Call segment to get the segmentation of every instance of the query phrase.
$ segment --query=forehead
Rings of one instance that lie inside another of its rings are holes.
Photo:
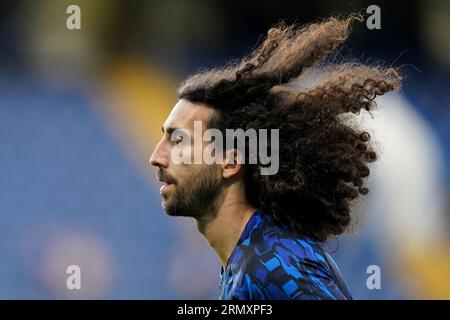
[[[194,129],[194,121],[205,121],[209,120],[214,112],[214,110],[210,107],[205,104],[199,103],[194,103],[189,101],[185,99],[180,99],[177,103],[173,108],[166,120],[164,124],[164,128],[171,128],[190,129]]]

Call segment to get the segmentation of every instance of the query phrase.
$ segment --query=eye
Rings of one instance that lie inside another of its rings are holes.
[[[175,144],[178,144],[182,142],[183,140],[183,136],[177,136],[175,140],[174,139]]]

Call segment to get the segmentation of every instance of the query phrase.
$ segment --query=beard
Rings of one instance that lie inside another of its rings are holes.
[[[199,225],[205,225],[216,217],[217,211],[217,202],[221,189],[221,176],[219,176],[215,165],[208,165],[204,168],[201,168],[198,172],[194,173],[186,180],[182,182],[175,182],[175,188],[171,194],[164,197],[163,206],[168,215],[173,216],[193,217],[198,221]]]

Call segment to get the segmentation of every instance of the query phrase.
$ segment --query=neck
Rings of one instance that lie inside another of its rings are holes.
[[[197,223],[198,228],[207,240],[218,256],[223,266],[225,267],[229,258],[235,247],[247,223],[256,209],[252,206],[244,199],[240,200],[232,199],[226,196],[218,208],[214,219],[205,223],[204,225],[200,226],[200,222]]]

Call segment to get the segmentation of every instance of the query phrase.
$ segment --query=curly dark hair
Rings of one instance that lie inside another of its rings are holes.
[[[321,22],[302,27],[280,24],[270,29],[263,43],[246,58],[220,69],[202,71],[187,78],[178,88],[178,96],[193,102],[205,103],[215,109],[215,115],[208,126],[221,129],[230,128],[254,129],[265,128],[279,128],[279,172],[274,175],[261,175],[257,165],[245,165],[246,196],[249,202],[263,211],[289,224],[294,230],[320,242],[325,241],[329,236],[342,234],[350,224],[350,203],[361,194],[368,194],[368,189],[363,182],[369,174],[368,163],[376,160],[377,156],[368,133],[343,120],[346,114],[359,114],[361,109],[372,110],[376,105],[374,99],[378,96],[400,87],[402,79],[396,69],[379,66],[369,66],[356,62],[339,63],[323,61],[345,41],[353,22],[363,20],[358,14],[342,18],[331,17]]]

